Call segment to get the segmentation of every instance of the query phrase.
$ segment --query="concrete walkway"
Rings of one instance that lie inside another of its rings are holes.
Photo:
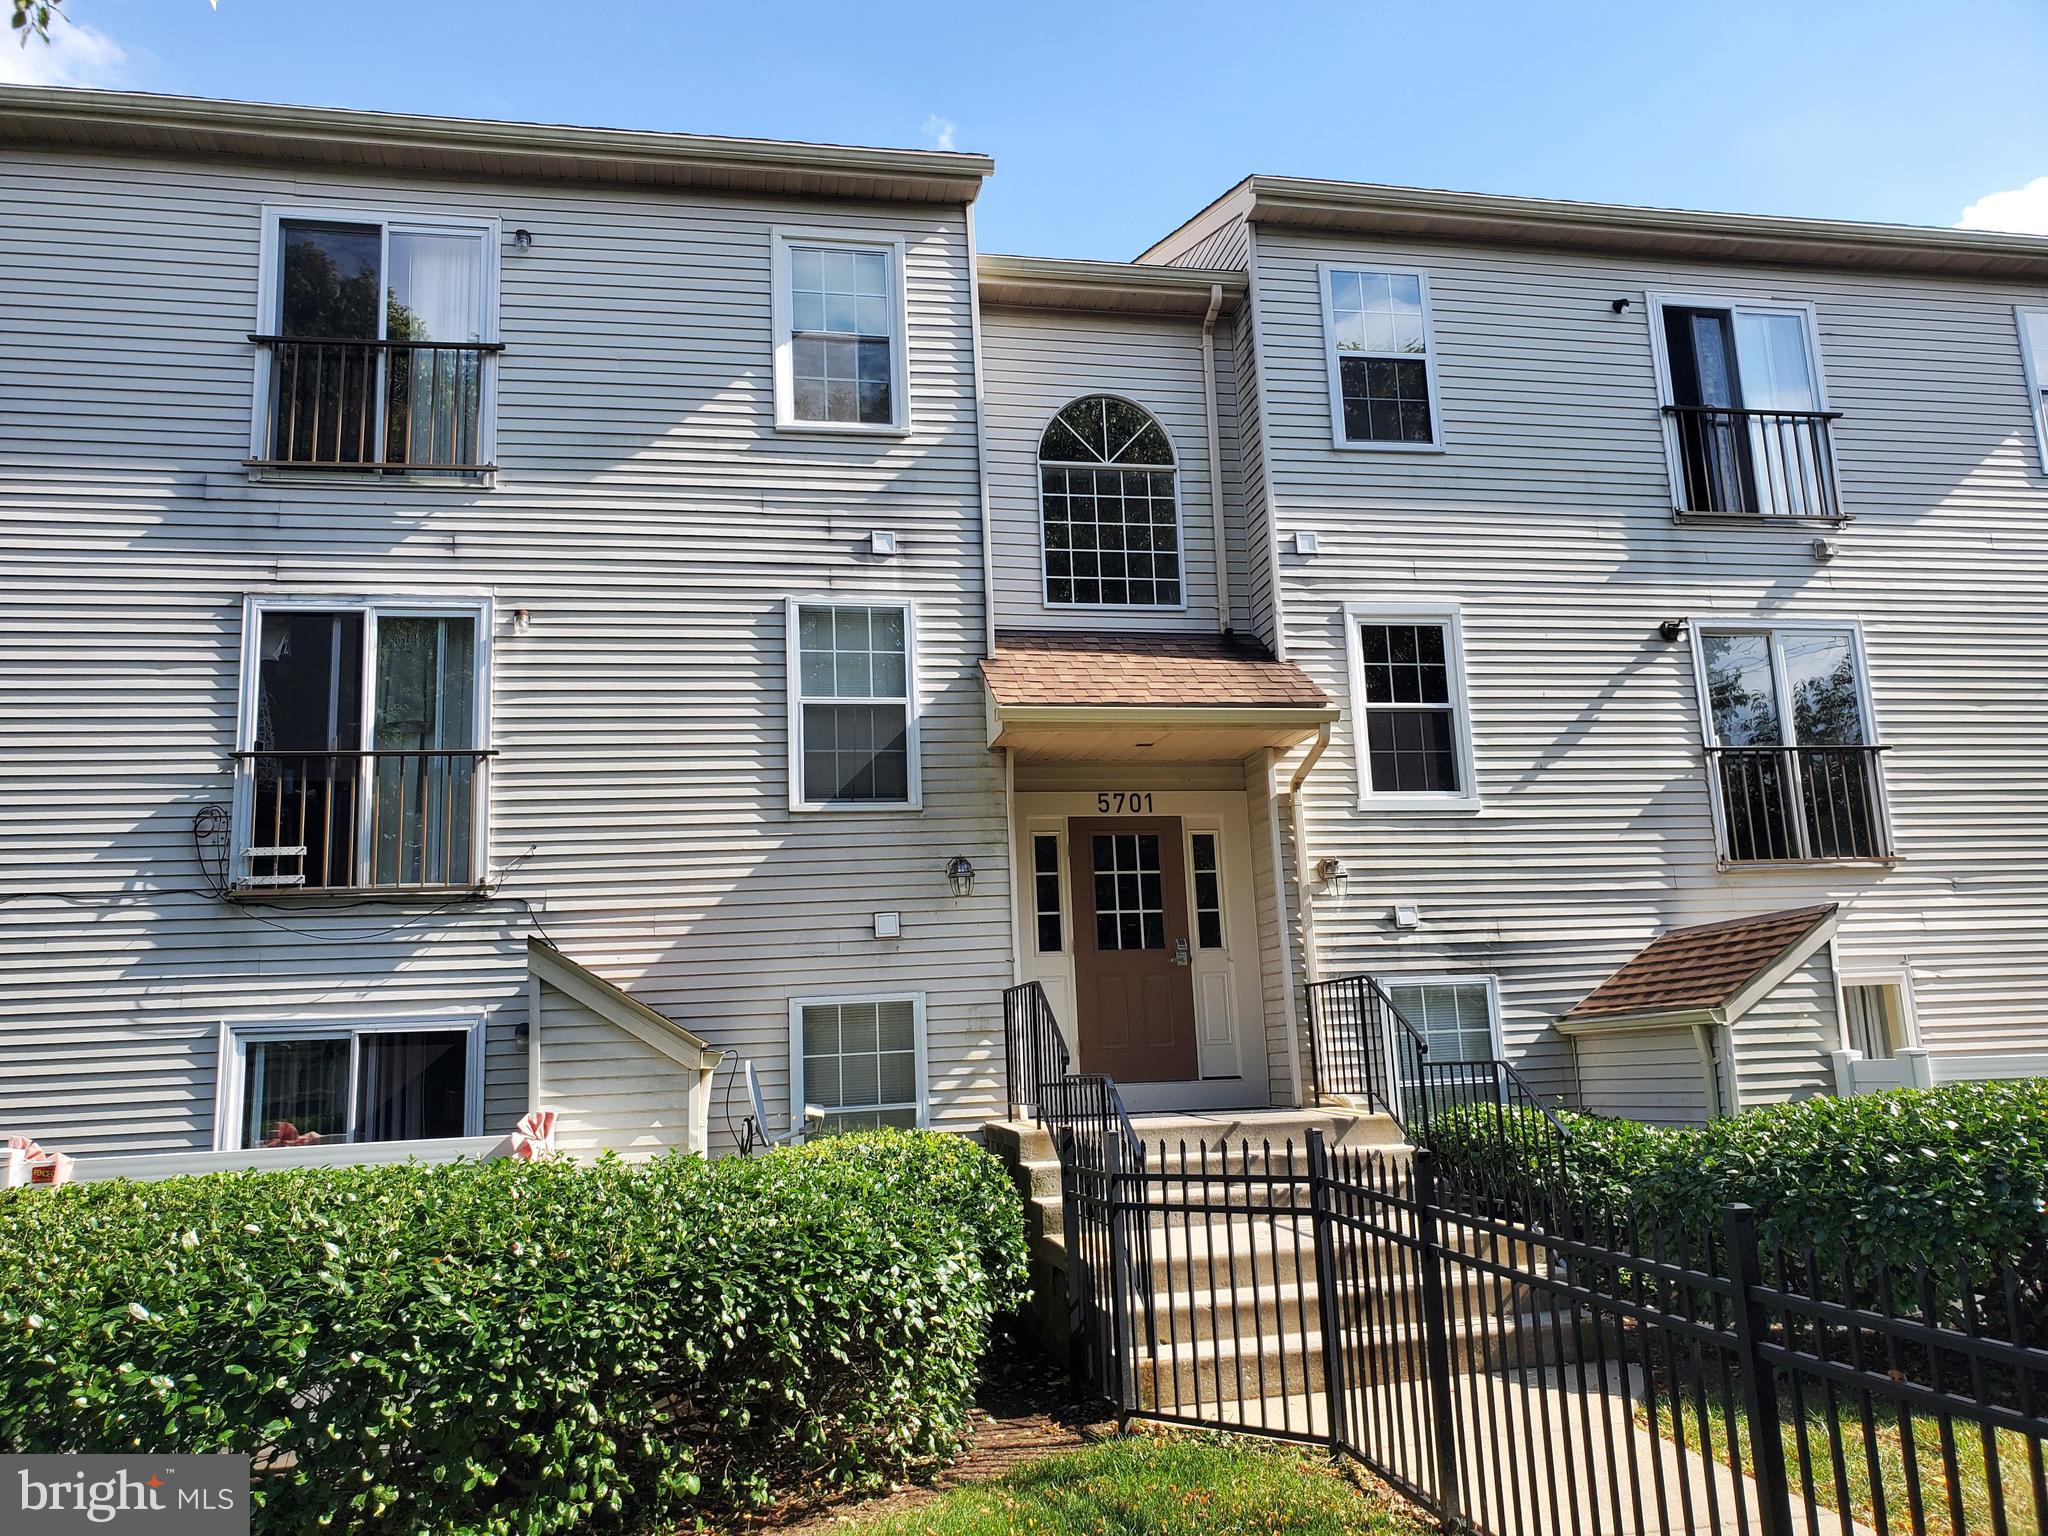
[[[1605,1373],[1569,1364],[1548,1369],[1468,1374],[1457,1377],[1460,1496],[1464,1514],[1491,1536],[1758,1536],[1757,1490],[1752,1479],[1669,1439],[1668,1407],[1660,1406],[1665,1435],[1653,1435],[1635,1412],[1644,1395],[1640,1369],[1610,1365]],[[1426,1466],[1431,1453],[1417,1414],[1413,1383],[1350,1394],[1348,1440],[1370,1446],[1376,1433],[1392,1437],[1379,1458],[1395,1466]],[[1321,1438],[1329,1433],[1327,1399],[1318,1393],[1220,1404],[1220,1421],[1252,1431]],[[1809,1518],[1795,1491],[1794,1527],[1804,1536],[1866,1536],[1867,1529],[1822,1508]]]

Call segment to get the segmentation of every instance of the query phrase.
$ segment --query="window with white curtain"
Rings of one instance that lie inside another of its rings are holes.
[[[478,471],[489,468],[495,330],[496,224],[486,220],[440,220],[409,215],[270,210],[266,232],[272,258],[264,277],[265,341],[259,364],[259,412],[253,459],[262,466],[390,470],[424,473]]]
[[[398,1022],[232,1026],[225,1031],[216,1145],[221,1150],[440,1139],[481,1134],[482,1025],[478,1021]]]
[[[470,887],[481,879],[487,745],[488,608],[479,602],[261,598],[249,601],[234,862],[236,884],[246,888],[379,889]]]

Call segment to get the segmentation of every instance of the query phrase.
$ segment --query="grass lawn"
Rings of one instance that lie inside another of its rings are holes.
[[[841,1527],[860,1536],[1209,1536],[1415,1536],[1432,1529],[1393,1500],[1362,1489],[1332,1469],[1326,1455],[1318,1451],[1220,1436],[1138,1434],[1040,1458],[1016,1467],[991,1483],[957,1489],[913,1508]]]
[[[1846,1489],[1849,1513],[1860,1522],[1874,1523],[1876,1496],[1883,1495],[1888,1528],[1911,1527],[1906,1454],[1907,1425],[1910,1421],[1918,1497],[1929,1529],[1951,1530],[1952,1499],[1960,1498],[1963,1531],[1991,1531],[1994,1487],[2002,1493],[2005,1528],[2013,1532],[2048,1530],[2048,1524],[2037,1524],[2026,1440],[2007,1431],[1996,1434],[1998,1473],[1995,1486],[1986,1464],[1984,1430],[1963,1420],[1953,1421],[1953,1435],[1959,1474],[1952,1490],[1945,1475],[1940,1421],[1929,1415],[1901,1416],[1892,1406],[1875,1406],[1869,1436],[1857,1407],[1845,1398],[1838,1404],[1843,1439],[1839,1479],[1827,1436],[1825,1408],[1817,1391],[1807,1391],[1803,1427],[1789,1395],[1781,1399],[1780,1412],[1785,1461],[1797,1524],[1804,1499],[1805,1466],[1818,1504],[1840,1514]],[[1718,1412],[1709,1412],[1714,1457],[1728,1462],[1727,1423]],[[1682,1417],[1686,1443],[1697,1450],[1702,1443],[1696,1411],[1689,1402]],[[1751,1468],[1748,1424],[1738,1410],[1735,1420],[1743,1469]],[[1674,1431],[1668,1400],[1659,1409],[1659,1429],[1668,1439]],[[1870,1442],[1875,1441],[1876,1488],[1873,1484]]]

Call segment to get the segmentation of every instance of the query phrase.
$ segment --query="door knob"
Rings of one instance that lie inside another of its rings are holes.
[[[1189,940],[1185,937],[1176,938],[1173,959],[1174,965],[1186,967],[1190,964]]]

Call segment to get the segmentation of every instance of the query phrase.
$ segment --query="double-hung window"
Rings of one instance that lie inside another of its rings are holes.
[[[1490,1064],[1500,1057],[1496,979],[1489,975],[1415,976],[1382,977],[1381,984],[1399,1019],[1391,1027],[1413,1029],[1424,1049],[1419,1056],[1401,1040],[1392,1041],[1389,1058],[1398,1096],[1413,1112],[1425,1096],[1445,1108],[1497,1092],[1498,1073]]]
[[[254,598],[246,604],[242,706],[231,879],[244,890],[466,889],[483,881],[488,740],[489,606],[483,601]]]
[[[257,395],[250,464],[264,470],[316,469],[474,477],[493,469],[498,245],[496,222],[341,212],[268,210],[257,344]]]
[[[1459,611],[1454,608],[1358,605],[1346,606],[1352,706],[1362,808],[1470,809],[1477,805]]]
[[[909,426],[903,242],[893,238],[855,238],[839,234],[777,229],[772,235],[775,405],[778,428],[857,432],[901,432]]]
[[[1652,333],[1664,392],[1663,409],[1676,510],[1693,516],[1837,520],[1841,517],[1830,424],[1837,416],[1827,406],[1811,308],[1801,305],[1652,296]]]
[[[2048,308],[2020,308],[2016,311],[2030,412],[2036,432],[2036,444],[2044,474],[2048,472]]]
[[[454,1022],[357,1023],[231,1026],[223,1031],[215,1144],[221,1150],[437,1139],[482,1134],[483,1027],[477,1019]]]
[[[921,805],[913,608],[908,603],[794,599],[788,603],[792,756],[791,807],[800,810],[835,808],[915,808]]]
[[[925,1105],[924,1000],[921,993],[898,996],[800,998],[791,1001],[793,1122],[801,1120],[803,1106],[814,1104],[825,1111],[824,1132],[831,1133],[888,1126],[915,1127],[923,1122]]]
[[[1697,664],[1721,861],[1732,864],[1889,858],[1891,852],[1881,772],[1860,633],[1846,625],[1753,626],[1697,625]]]
[[[1324,265],[1320,268],[1333,438],[1339,448],[1436,449],[1443,445],[1436,386],[1433,332],[1427,275],[1415,270]]]

